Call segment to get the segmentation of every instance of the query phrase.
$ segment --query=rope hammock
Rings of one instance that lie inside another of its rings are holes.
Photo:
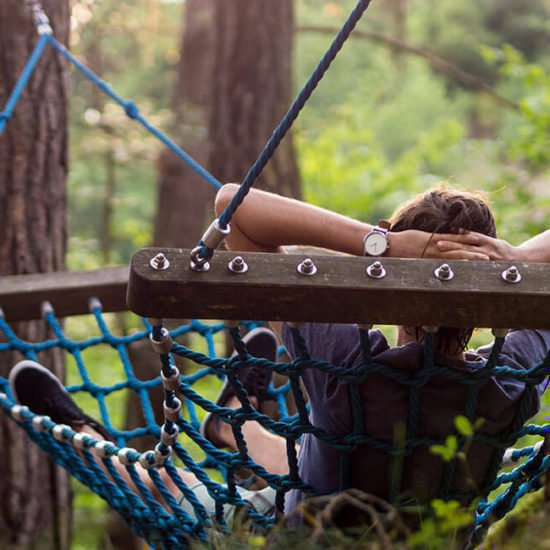
[[[299,328],[290,328],[298,358],[291,362],[276,363],[249,355],[237,328],[220,323],[206,324],[196,320],[169,332],[160,320],[143,321],[144,330],[129,336],[117,336],[110,331],[99,302],[92,299],[91,310],[100,335],[83,340],[68,339],[52,308],[44,308],[44,319],[54,333],[53,339],[36,343],[22,341],[0,313],[0,352],[16,352],[35,361],[43,351],[59,349],[74,358],[81,382],[68,388],[69,392],[90,394],[97,402],[102,422],[115,438],[115,443],[100,441],[56,423],[15,403],[6,379],[0,377],[0,406],[30,437],[58,463],[105,500],[147,543],[165,548],[185,548],[192,536],[206,541],[208,527],[217,524],[224,530],[223,504],[240,505],[258,528],[270,528],[278,517],[262,515],[244,501],[237,490],[236,470],[247,467],[277,491],[276,508],[281,514],[286,493],[295,488],[313,496],[314,490],[300,479],[295,444],[303,433],[310,433],[340,453],[340,488],[349,487],[350,457],[359,446],[366,445],[384,454],[398,466],[387,490],[390,495],[397,493],[402,481],[404,460],[417,450],[445,444],[444,440],[427,436],[420,430],[419,391],[443,376],[451,384],[468,389],[464,416],[474,421],[479,388],[491,377],[519,380],[525,388],[512,421],[503,432],[491,435],[477,430],[471,440],[493,449],[491,464],[476,494],[452,492],[457,468],[456,457],[447,462],[440,489],[441,498],[470,502],[475,496],[483,497],[476,508],[471,541],[474,546],[482,539],[490,523],[509,512],[523,495],[540,487],[542,475],[550,465],[545,444],[506,451],[519,438],[527,435],[545,438],[550,425],[524,425],[536,386],[543,381],[550,367],[550,356],[538,366],[519,372],[499,363],[499,354],[505,339],[497,336],[487,366],[472,375],[434,364],[433,335],[426,334],[423,367],[408,373],[373,361],[368,331],[358,329],[363,361],[353,370],[311,358]],[[191,253],[191,263],[199,270],[205,266],[226,234],[232,217],[370,3],[360,0],[302,91],[245,178],[238,193]],[[127,115],[139,122],[217,189],[222,184],[141,115],[135,103],[123,99],[54,39],[47,17],[37,2],[31,2],[40,38],[4,109],[0,114],[0,135],[12,116],[18,100],[45,48],[50,45],[125,110]],[[368,435],[364,423],[364,405],[359,389],[362,382],[375,374],[408,388],[410,394],[406,441],[398,443]],[[353,431],[345,436],[325,432],[311,423],[300,381],[305,369],[318,369],[347,381],[353,414]],[[288,475],[277,475],[267,471],[250,459],[241,426],[250,419],[287,440]],[[239,379],[239,367],[259,367],[287,377],[288,382],[277,388],[270,386],[269,395],[277,403],[277,421],[253,408]],[[114,427],[106,398],[129,390],[139,398],[146,425],[129,431]],[[124,378],[109,385],[94,384],[94,375],[84,360],[84,351],[91,349],[115,349],[123,366]],[[161,361],[161,376],[145,382],[136,378],[127,348],[150,337]],[[213,414],[231,426],[239,450],[233,453],[220,450],[199,433],[202,411]],[[218,406],[198,393],[197,386],[206,383],[218,384],[227,376],[242,406],[235,410]],[[202,482],[217,505],[213,517],[179,475],[176,464],[188,469]],[[237,353],[233,358],[216,358],[214,336],[227,327]],[[161,427],[155,422],[150,395],[152,389],[163,386],[165,419]],[[157,471],[162,466],[194,511],[194,516],[171,495]],[[142,453],[126,446],[132,439],[148,434],[160,440],[155,449]],[[142,482],[135,468],[137,463],[145,469],[168,507],[163,507]],[[177,341],[179,337],[203,338],[207,353],[195,352]],[[114,456],[125,466],[139,493],[133,492],[112,463]],[[194,459],[187,448],[191,440],[202,450],[204,460]],[[173,362],[176,355],[188,361],[185,373],[181,375]],[[293,396],[298,414],[288,414],[287,395]],[[226,481],[220,483],[204,469],[216,468]],[[518,464],[511,471],[499,473],[503,462]],[[457,452],[464,447],[467,438],[457,433]],[[105,472],[99,465],[92,451],[101,457]]]

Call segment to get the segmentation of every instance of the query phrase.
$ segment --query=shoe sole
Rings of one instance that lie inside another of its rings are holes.
[[[16,378],[21,371],[30,368],[39,371],[48,376],[51,380],[55,382],[58,387],[66,393],[70,395],[66,389],[56,376],[50,371],[35,361],[31,360],[24,360],[17,363],[10,371],[8,379],[10,384],[10,388],[13,396],[16,401],[19,402],[19,398],[15,389],[15,382]]]

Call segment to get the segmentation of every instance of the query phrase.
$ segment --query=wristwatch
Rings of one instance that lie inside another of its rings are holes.
[[[366,256],[377,256],[375,257],[383,256],[389,248],[389,243],[388,232],[390,227],[390,223],[384,220],[381,220],[378,225],[373,227],[371,231],[367,233],[363,240],[363,254]]]

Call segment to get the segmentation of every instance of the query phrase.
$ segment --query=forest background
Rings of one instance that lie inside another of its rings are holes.
[[[550,226],[550,0],[468,0],[458,3],[448,0],[394,0],[374,3],[295,125],[293,137],[301,187],[290,192],[312,203],[370,222],[389,216],[394,208],[414,194],[440,181],[488,193],[502,238],[516,244]],[[70,170],[68,180],[69,215],[68,270],[127,264],[134,251],[153,242],[160,172],[162,172],[161,146],[79,74],[71,72]],[[72,4],[70,49],[123,96],[135,100],[143,113],[171,135],[185,135],[185,123],[174,122],[173,109],[181,52],[185,1],[169,0],[98,1],[78,0]],[[301,88],[355,1],[294,0],[292,67],[293,90]],[[93,548],[100,544],[106,513],[103,503],[76,485],[75,548]],[[181,217],[191,216],[192,203],[178,202]],[[244,48],[242,54],[247,64],[254,65],[256,51]],[[74,334],[85,333],[88,327],[78,321],[68,327]],[[214,213],[209,208],[203,219],[207,224]],[[173,235],[173,243],[190,237]],[[130,330],[132,321],[124,320],[124,330]]]
[[[543,0],[464,2],[413,0],[402,3],[402,15],[374,2],[358,29],[426,48],[491,87],[496,93],[483,93],[448,69],[434,70],[427,59],[359,35],[351,39],[308,104],[295,128],[295,142],[304,199],[366,221],[388,216],[394,207],[415,193],[440,181],[487,192],[495,209],[500,235],[515,243],[550,226],[550,187],[548,183],[550,112],[549,1]],[[76,74],[72,90],[71,170],[69,179],[70,231],[68,266],[73,269],[127,262],[137,247],[149,245],[156,208],[156,171],[160,145],[135,125],[113,103],[97,99],[99,92]],[[88,0],[75,3],[72,14],[72,48],[124,97],[131,97],[162,127],[168,127],[175,75],[180,54],[178,41],[183,3],[175,1],[97,2]],[[331,29],[341,24],[355,2],[330,3],[319,0],[296,0],[292,80],[296,91],[305,81],[331,39]],[[242,51],[249,63],[254,63],[254,52]]]

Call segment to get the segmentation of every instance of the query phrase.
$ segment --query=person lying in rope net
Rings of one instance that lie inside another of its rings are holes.
[[[241,487],[237,490],[251,512],[270,517],[282,503],[279,497],[287,491],[283,509],[290,515],[301,505],[305,493],[329,496],[349,486],[395,504],[426,503],[436,497],[453,498],[465,505],[488,493],[498,472],[506,446],[513,443],[525,421],[538,412],[548,369],[536,369],[550,354],[550,330],[513,330],[493,344],[471,352],[466,349],[473,329],[440,328],[434,333],[419,327],[398,327],[396,344],[392,347],[380,330],[359,330],[353,325],[307,323],[301,326],[272,324],[292,358],[312,358],[338,367],[338,372],[312,366],[290,375],[295,399],[300,400],[300,374],[309,399],[309,417],[304,402],[298,404],[301,436],[269,432],[258,422],[246,421],[236,428],[226,411],[240,409],[243,401],[238,389],[245,389],[250,405],[259,412],[273,395],[271,384],[272,369],[252,364],[237,368],[238,385],[230,375],[214,407],[201,426],[201,432],[215,447],[241,450],[244,435],[247,456],[273,476],[256,482],[257,491]],[[516,247],[496,238],[495,222],[486,201],[477,194],[437,188],[416,197],[396,211],[388,227],[374,227],[304,203],[253,189],[233,218],[227,247],[241,251],[282,252],[287,245],[308,245],[359,255],[453,258],[539,262],[550,262],[550,231],[544,233]],[[110,437],[103,427],[82,413],[52,374],[28,360],[13,368],[10,378],[14,396],[31,410],[99,439]],[[174,467],[158,471],[169,494],[160,494],[147,471],[136,463],[137,478],[129,475],[126,466],[115,457],[109,476],[121,475],[138,495],[142,482],[161,503],[174,496],[186,511],[196,515],[195,498],[219,518],[219,502],[201,479],[189,471],[177,470],[190,491],[182,492],[181,484],[174,482]],[[477,431],[470,441],[459,437],[458,450],[464,451],[465,460],[446,461],[431,451],[432,441],[442,441],[456,430],[454,422],[459,415],[468,417]],[[237,346],[245,344],[251,356],[265,359],[270,366],[277,357],[277,339],[270,330],[262,328],[249,332]],[[379,369],[368,371],[375,364],[414,378],[420,370],[434,363],[443,368],[409,385]],[[217,195],[216,212],[221,212],[239,187],[228,183]],[[490,376],[474,378],[486,368],[498,364],[510,368]],[[226,521],[234,516],[235,506],[224,505]],[[537,370],[529,379],[512,374]],[[343,440],[351,434],[360,434],[356,443]],[[344,514],[349,523],[358,521],[352,514]],[[297,472],[292,468],[298,453]],[[431,345],[434,361],[427,356]]]

